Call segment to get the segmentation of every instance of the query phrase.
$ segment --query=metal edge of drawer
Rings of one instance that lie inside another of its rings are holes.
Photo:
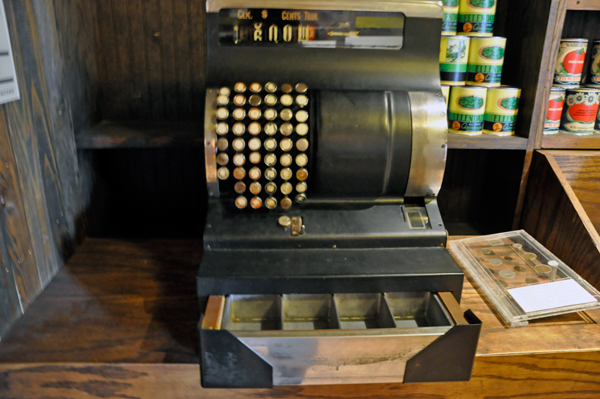
[[[465,381],[470,378],[481,325],[479,320],[471,311],[463,312],[451,293],[437,293],[435,299],[454,324],[443,334],[435,327],[421,327],[412,334],[405,329],[337,330],[305,331],[301,336],[291,331],[229,331],[221,328],[225,298],[221,296],[210,297],[206,310],[203,314],[199,327],[200,341],[201,380],[203,388],[270,388],[276,385],[362,383]],[[318,368],[311,370],[312,374],[306,379],[283,378],[271,363],[279,367],[293,367],[296,361],[308,361],[313,356],[323,358],[323,350],[349,372],[353,378],[320,377]],[[294,359],[289,352],[280,348],[302,346],[303,359]],[[370,347],[387,348],[381,355],[373,357]]]

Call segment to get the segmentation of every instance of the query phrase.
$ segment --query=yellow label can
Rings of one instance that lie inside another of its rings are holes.
[[[467,67],[469,51],[470,38],[458,36],[443,36],[441,39],[439,59],[440,65],[440,71],[441,85],[461,86],[465,85],[467,74]]]
[[[443,7],[442,30],[442,35],[457,35],[457,24],[459,8],[459,0],[442,0]]]
[[[501,85],[501,78],[505,52],[506,38],[502,37],[479,37],[471,39],[467,75],[467,85],[472,85],[492,87]]]
[[[474,135],[481,134],[483,128],[487,87],[452,87],[450,97],[448,116],[449,131],[455,133],[470,135]]]
[[[496,0],[460,0],[459,5],[459,11],[457,25],[457,31],[459,35],[476,36],[492,36],[496,9]]]
[[[450,86],[444,85],[442,85],[441,88],[442,93],[444,97],[446,106],[446,110],[448,108],[448,104],[450,92]]]
[[[489,88],[487,92],[483,130],[484,133],[493,134],[503,136],[514,135],[521,89],[512,87],[500,87],[496,88]]]

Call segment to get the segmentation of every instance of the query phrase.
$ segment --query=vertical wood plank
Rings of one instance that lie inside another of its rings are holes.
[[[191,27],[190,34],[190,47],[192,66],[192,102],[193,106],[192,110],[193,114],[199,119],[203,119],[205,91],[206,87],[206,19],[205,2],[201,0],[189,0],[189,26]]]
[[[161,49],[162,77],[163,95],[165,108],[163,118],[166,119],[177,119],[178,98],[177,97],[177,83],[178,79],[177,70],[177,61],[175,51],[175,42],[174,25],[178,22],[174,20],[173,11],[174,6],[173,1],[181,1],[179,0],[160,0],[159,5]]]
[[[164,115],[164,101],[163,97],[164,93],[163,83],[162,56],[161,52],[162,30],[160,16],[160,9],[158,0],[148,0],[143,2],[143,18],[146,35],[146,62],[148,86],[151,115],[151,119],[162,119]]]
[[[98,75],[103,78],[99,85],[100,95],[101,93],[100,112],[102,118],[117,119],[124,114],[119,110],[118,100],[120,93],[119,86],[120,80],[117,65],[117,57],[114,33],[114,25],[112,15],[111,1],[95,1],[97,18],[96,19],[98,34],[97,45],[100,50],[97,60],[98,69],[102,72]]]
[[[191,27],[189,24],[189,5],[187,0],[174,0],[174,13],[173,17],[175,37],[175,54],[177,74],[176,85],[177,111],[178,118],[189,120],[192,116],[192,99],[191,86],[192,79],[191,75],[190,32],[191,29],[200,29],[200,27]]]
[[[8,261],[9,257],[2,230],[0,228],[0,339],[4,337],[10,327],[22,314],[21,306],[12,269]]]
[[[116,79],[119,85],[114,94],[113,103],[111,109],[116,118],[120,119],[135,114],[133,98],[133,79],[131,39],[128,12],[128,0],[110,0],[105,3],[110,4],[113,27],[114,40],[113,45],[115,49],[116,57],[114,68],[117,74]]]
[[[128,21],[131,32],[131,46],[130,53],[132,57],[132,79],[134,88],[133,99],[136,107],[135,112],[135,116],[140,118],[147,119],[151,117],[151,112],[149,99],[148,82],[146,71],[147,66],[146,61],[146,33],[144,25],[143,10],[143,0],[128,0]]]
[[[4,195],[5,206],[0,206],[0,233],[3,237],[3,243],[6,247],[6,252],[3,261],[12,274],[20,295],[26,302],[17,301],[19,308],[23,307],[42,290],[42,282],[37,269],[36,259],[33,252],[32,238],[30,234],[25,206],[26,202],[21,188],[17,162],[12,151],[12,147],[6,111],[6,106],[0,106],[0,193]]]

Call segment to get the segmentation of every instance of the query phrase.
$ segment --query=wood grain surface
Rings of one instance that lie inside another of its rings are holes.
[[[364,398],[368,397],[463,398],[529,397],[538,398],[594,398],[600,391],[600,310],[539,320],[524,328],[509,328],[502,323],[470,281],[466,279],[461,308],[470,309],[484,322],[471,381],[466,383],[348,385],[344,386],[283,387],[272,390],[202,390],[199,385],[199,373],[195,348],[198,313],[195,285],[195,275],[201,252],[200,242],[195,240],[146,240],[88,239],[0,345],[0,398],[146,398],[299,397]]]
[[[580,136],[564,133],[556,133],[558,134],[544,135],[541,148],[546,149],[600,149],[600,135],[594,134],[587,136]]]
[[[135,148],[191,147],[204,145],[203,125],[198,122],[156,121],[151,122],[145,121],[113,122],[109,121],[104,121],[86,130],[81,131],[76,138],[77,149]]]
[[[600,0],[566,0],[566,8],[569,10],[581,10],[600,11]]]
[[[496,136],[488,134],[473,136],[464,135],[448,132],[448,148],[461,149],[526,149],[527,145],[527,139],[519,136]]]
[[[586,213],[578,198],[551,152],[535,152],[530,172],[530,179],[522,215],[521,226],[553,253],[583,277],[590,283],[600,289],[600,237]]]
[[[405,398],[433,399],[452,398],[533,398],[546,399],[551,398],[572,399],[597,398],[600,392],[600,357],[598,352],[580,352],[565,354],[476,358],[470,382],[416,384],[381,384],[279,387],[272,389],[202,389],[199,384],[199,371],[196,365],[143,365],[121,364],[108,365],[90,364],[32,364],[0,365],[0,398],[44,399],[57,398],[85,399],[94,398],[203,398],[207,399],[242,398],[353,398],[357,399],[398,397]]]
[[[204,111],[205,71],[205,19],[204,2],[196,0],[132,0],[128,1],[91,1],[95,9],[95,18],[98,82],[99,98],[98,105],[99,113],[104,119],[119,120],[202,120]]]
[[[574,192],[597,231],[600,232],[600,151],[549,151],[544,153],[554,158],[559,166],[562,173]]]

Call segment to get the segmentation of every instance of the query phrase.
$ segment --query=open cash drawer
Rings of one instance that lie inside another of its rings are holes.
[[[210,296],[201,322],[200,335],[202,386],[207,387],[269,387],[279,385],[455,381],[469,380],[481,325],[479,320],[469,311],[463,313],[451,293],[433,293],[395,292],[397,293],[252,295]]]

